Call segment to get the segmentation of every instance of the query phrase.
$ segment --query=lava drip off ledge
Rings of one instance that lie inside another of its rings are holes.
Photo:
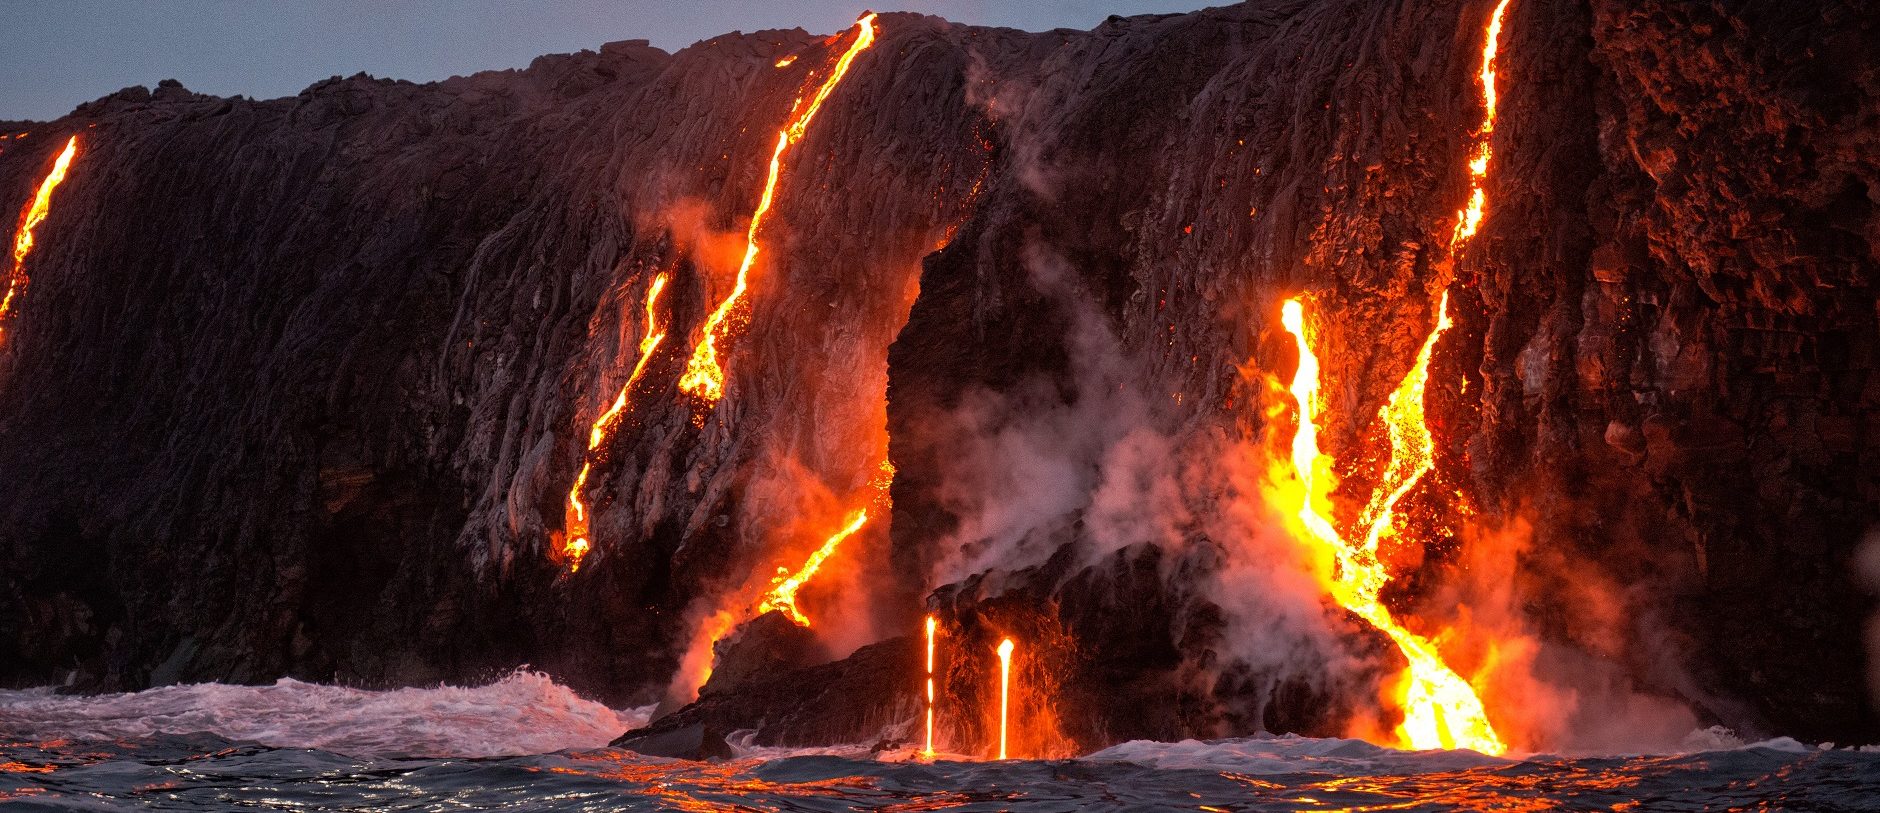
[[[277,101],[199,96],[172,82],[116,92],[53,122],[12,124],[0,158],[0,211],[19,211],[68,135],[84,146],[37,238],[31,287],[0,354],[0,682],[95,691],[194,681],[263,682],[282,676],[376,686],[479,681],[528,663],[609,704],[666,703],[650,734],[755,730],[761,743],[818,744],[902,736],[919,711],[920,618],[934,612],[961,653],[1016,633],[1051,661],[1027,667],[1053,717],[1034,751],[1264,731],[1344,735],[1376,698],[1388,647],[1261,567],[1258,518],[1232,517],[1246,455],[1283,424],[1271,383],[1296,363],[1277,321],[1281,299],[1312,298],[1330,407],[1321,442],[1353,453],[1430,329],[1435,295],[1458,282],[1429,395],[1437,467],[1408,508],[1467,503],[1469,522],[1431,525],[1386,600],[1432,624],[1484,623],[1455,613],[1453,586],[1487,577],[1482,536],[1520,541],[1506,584],[1547,668],[1742,731],[1842,742],[1880,741],[1861,632],[1873,608],[1853,561],[1880,514],[1880,277],[1880,15],[1858,2],[1512,0],[1502,38],[1491,213],[1466,253],[1444,251],[1464,200],[1487,1],[1260,0],[1191,14],[1112,18],[1091,31],[1013,32],[891,12],[788,160],[742,331],[726,343],[727,396],[708,411],[676,389],[699,324],[727,286],[781,121],[845,41],[791,30],[725,35],[669,55],[636,41],[432,84],[336,77]],[[719,643],[719,667],[692,705],[670,688],[706,616],[804,555],[870,489],[886,455],[892,502],[805,592],[813,628],[763,615]],[[592,478],[594,550],[573,574],[551,554],[592,423],[635,364],[647,285],[663,272],[669,328]],[[985,688],[969,675],[948,699],[979,714]],[[960,742],[984,740],[984,720],[955,719]]]

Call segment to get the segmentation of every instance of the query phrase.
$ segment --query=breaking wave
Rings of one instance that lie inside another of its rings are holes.
[[[446,686],[373,691],[282,679],[265,686],[202,684],[169,686],[129,693],[84,696],[58,695],[48,688],[0,692],[0,730],[9,739],[119,740],[200,733],[277,748],[312,748],[353,756],[484,757],[532,754],[603,746],[623,732],[644,723],[652,708],[619,711],[583,698],[541,673],[518,670],[495,682],[472,688]]]
[[[587,700],[539,673],[519,671],[486,686],[371,691],[282,680],[270,686],[189,685],[110,695],[62,696],[45,689],[0,692],[0,808],[19,803],[31,809],[314,810],[357,809],[697,810],[716,809],[799,811],[969,808],[1020,811],[1183,809],[1276,810],[1612,809],[1616,808],[1868,810],[1880,793],[1880,753],[1809,745],[1786,739],[1746,743],[1721,728],[1695,732],[1676,753],[1600,756],[1497,758],[1464,751],[1399,751],[1354,740],[1267,736],[1200,742],[1128,742],[1074,760],[989,762],[946,758],[926,764],[907,752],[871,754],[867,747],[792,749],[756,746],[743,731],[732,736],[739,758],[714,764],[653,758],[603,746],[614,736],[645,721],[651,709],[621,711]]]

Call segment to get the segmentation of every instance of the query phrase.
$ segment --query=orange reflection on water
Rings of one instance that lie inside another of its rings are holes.
[[[822,800],[810,803],[816,809],[840,809],[828,803],[869,801],[866,810],[908,812],[952,809],[980,798],[950,791],[923,793],[920,798],[905,798],[905,792],[885,789],[871,776],[845,776],[801,782],[779,782],[752,777],[751,772],[762,760],[744,759],[712,763],[655,762],[627,752],[605,751],[569,754],[578,763],[538,769],[557,774],[581,776],[631,783],[630,794],[652,798],[678,811],[757,811],[802,808],[787,799]]]
[[[50,773],[54,771],[54,767],[47,765],[30,765],[16,761],[0,762],[0,772],[23,773]]]

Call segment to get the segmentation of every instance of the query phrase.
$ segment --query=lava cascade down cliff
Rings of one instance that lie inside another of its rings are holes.
[[[984,750],[992,645],[1016,637],[1015,683],[1050,720],[1015,737],[1016,753],[1262,730],[1346,735],[1370,723],[1396,664],[1384,643],[1327,600],[1259,497],[1260,460],[1287,423],[1274,384],[1296,364],[1279,303],[1309,296],[1329,406],[1318,440],[1342,465],[1333,502],[1360,502],[1389,455],[1370,420],[1415,360],[1441,287],[1459,279],[1429,370],[1434,469],[1407,494],[1386,603],[1447,644],[1466,675],[1514,658],[1562,677],[1543,698],[1516,684],[1484,684],[1490,720],[1519,700],[1545,700],[1559,719],[1512,719],[1524,748],[1598,744],[1598,702],[1758,732],[1848,741],[1880,737],[1863,684],[1860,625],[1872,609],[1846,563],[1880,512],[1880,381],[1875,380],[1880,19],[1863,5],[1512,0],[1502,32],[1490,210],[1463,254],[1447,251],[1470,195],[1484,29],[1496,2],[1257,1],[1190,14],[1111,19],[1093,30],[1022,33],[891,13],[788,155],[749,290],[749,322],[719,350],[727,385],[709,410],[678,390],[698,328],[731,286],[779,126],[851,41],[787,30],[722,36],[670,55],[634,41],[435,84],[338,77],[278,101],[201,97],[172,82],[94,100],[59,121],[10,125],[0,152],[0,211],[21,211],[72,134],[83,151],[40,224],[0,366],[0,680],[91,689],[280,677],[403,685],[494,676],[526,662],[617,705],[658,700],[704,624],[798,565],[876,493],[888,459],[891,497],[795,595],[814,633],[764,617],[723,641],[714,682],[665,726],[757,727],[766,743],[872,737],[921,718],[923,617],[943,619],[940,744]],[[573,573],[556,550],[578,473],[591,548]],[[595,444],[594,423],[623,394],[633,403]]]

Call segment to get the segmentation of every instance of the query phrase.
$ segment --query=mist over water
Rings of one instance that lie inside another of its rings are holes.
[[[1788,739],[1745,744],[1719,728],[1692,733],[1683,748],[1657,754],[1502,759],[1463,751],[1404,752],[1352,740],[1286,736],[1172,743],[1129,742],[1072,760],[920,763],[905,752],[870,753],[866,747],[806,749],[738,748],[738,758],[713,764],[660,759],[604,747],[612,736],[645,720],[646,710],[615,710],[581,698],[539,673],[519,671],[486,686],[371,691],[282,680],[270,686],[191,685],[90,697],[60,696],[47,689],[0,692],[0,810],[400,809],[659,810],[1314,810],[1607,809],[1633,803],[1647,809],[1723,809],[1757,805],[1810,810],[1863,810],[1880,796],[1880,752],[1805,745]]]

